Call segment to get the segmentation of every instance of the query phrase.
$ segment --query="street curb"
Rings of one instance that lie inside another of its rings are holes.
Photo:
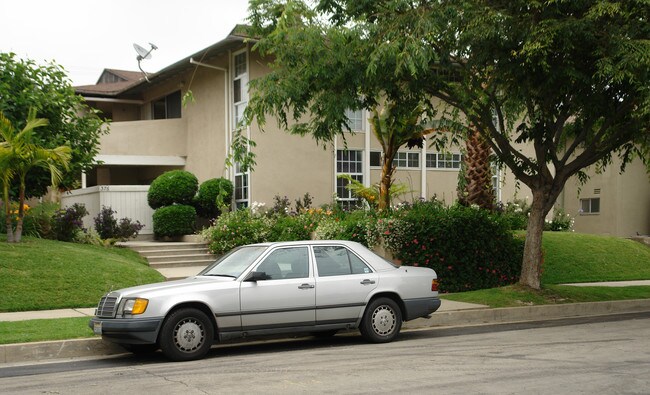
[[[405,323],[403,329],[413,329],[429,327],[475,325],[495,323],[504,323],[553,319],[614,314],[632,313],[650,311],[650,299],[634,299],[636,300],[613,301],[578,303],[502,308],[466,310],[442,312],[433,313],[429,319],[421,318]]]
[[[429,319],[422,318],[407,322],[403,326],[403,330],[455,326],[466,326],[496,323],[506,323],[589,316],[645,312],[650,312],[650,299],[580,303],[553,305],[530,306],[507,308],[460,310],[434,313]],[[83,357],[91,357],[106,356],[125,353],[126,351],[121,347],[98,338],[0,345],[0,363],[11,363],[38,362]]]

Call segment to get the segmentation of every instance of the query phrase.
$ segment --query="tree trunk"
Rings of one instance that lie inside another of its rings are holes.
[[[491,149],[484,139],[476,129],[472,129],[466,141],[466,155],[464,161],[465,166],[464,171],[464,182],[462,187],[459,182],[458,195],[459,201],[462,205],[467,206],[474,204],[484,209],[493,210],[495,197],[494,196],[492,181],[491,167],[489,159]]]
[[[14,235],[14,242],[18,243],[21,242],[23,225],[24,210],[25,192],[25,183],[21,179],[21,183],[19,191],[18,210],[18,218],[16,228]]]
[[[519,284],[535,289],[541,289],[541,277],[543,260],[542,239],[546,214],[550,211],[546,209],[548,205],[546,201],[547,198],[542,191],[533,191],[533,199],[530,214],[528,221],[524,251],[522,269]]]
[[[9,208],[5,210],[6,218],[6,224],[7,242],[9,243],[13,243],[14,241],[14,236],[12,222],[11,212],[9,203],[8,202],[4,204]]]
[[[392,179],[394,171],[393,163],[395,154],[393,151],[386,150],[389,152],[385,152],[383,156],[381,178],[380,182],[379,193],[378,210],[382,211],[390,207],[390,190],[392,183]]]

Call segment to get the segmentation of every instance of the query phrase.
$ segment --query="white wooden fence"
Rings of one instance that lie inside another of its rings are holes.
[[[153,229],[152,216],[154,210],[149,207],[147,200],[148,185],[112,185],[108,186],[95,186],[88,188],[75,190],[64,193],[61,197],[61,207],[63,208],[71,206],[76,203],[83,203],[90,214],[83,218],[85,228],[89,228],[94,227],[93,218],[97,216],[103,206],[109,207],[116,211],[115,218],[119,220],[126,217],[134,221],[138,221],[145,226],[140,232],[140,235],[153,235]]]

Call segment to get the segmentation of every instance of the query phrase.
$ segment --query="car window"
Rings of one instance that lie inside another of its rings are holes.
[[[331,276],[370,273],[371,269],[360,259],[354,254],[346,248],[342,246],[314,246],[314,253],[319,276]]]
[[[304,278],[309,277],[309,259],[307,247],[291,247],[289,248],[281,248],[274,251],[265,258],[256,269],[257,272],[265,272],[270,280],[289,278]]]
[[[251,265],[268,247],[258,246],[250,246],[236,249],[227,254],[210,266],[202,271],[199,275],[214,276],[218,276],[239,277],[243,271]]]

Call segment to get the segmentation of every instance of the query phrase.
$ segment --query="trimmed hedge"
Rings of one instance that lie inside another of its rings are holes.
[[[220,214],[220,207],[224,206],[229,206],[234,192],[234,186],[232,182],[224,178],[214,178],[204,182],[199,186],[195,201],[198,214],[205,218],[217,218]]]
[[[432,267],[438,274],[441,292],[457,292],[503,286],[517,282],[520,274],[524,240],[515,238],[506,222],[484,210],[469,207],[455,206],[448,208],[442,207],[438,204],[425,202],[416,204],[399,219],[400,225],[396,232],[400,232],[399,245],[387,245],[405,265]]]
[[[164,173],[156,178],[151,184],[147,195],[148,203],[152,209],[157,209],[164,206],[169,206],[173,204],[188,205],[192,204],[193,200],[198,188],[198,180],[192,173],[182,170],[172,170]]]
[[[179,236],[187,234],[192,234],[194,231],[194,226],[196,219],[196,211],[193,206],[185,205],[173,205],[159,208],[153,213],[153,221],[154,235],[157,237],[170,237]]]

